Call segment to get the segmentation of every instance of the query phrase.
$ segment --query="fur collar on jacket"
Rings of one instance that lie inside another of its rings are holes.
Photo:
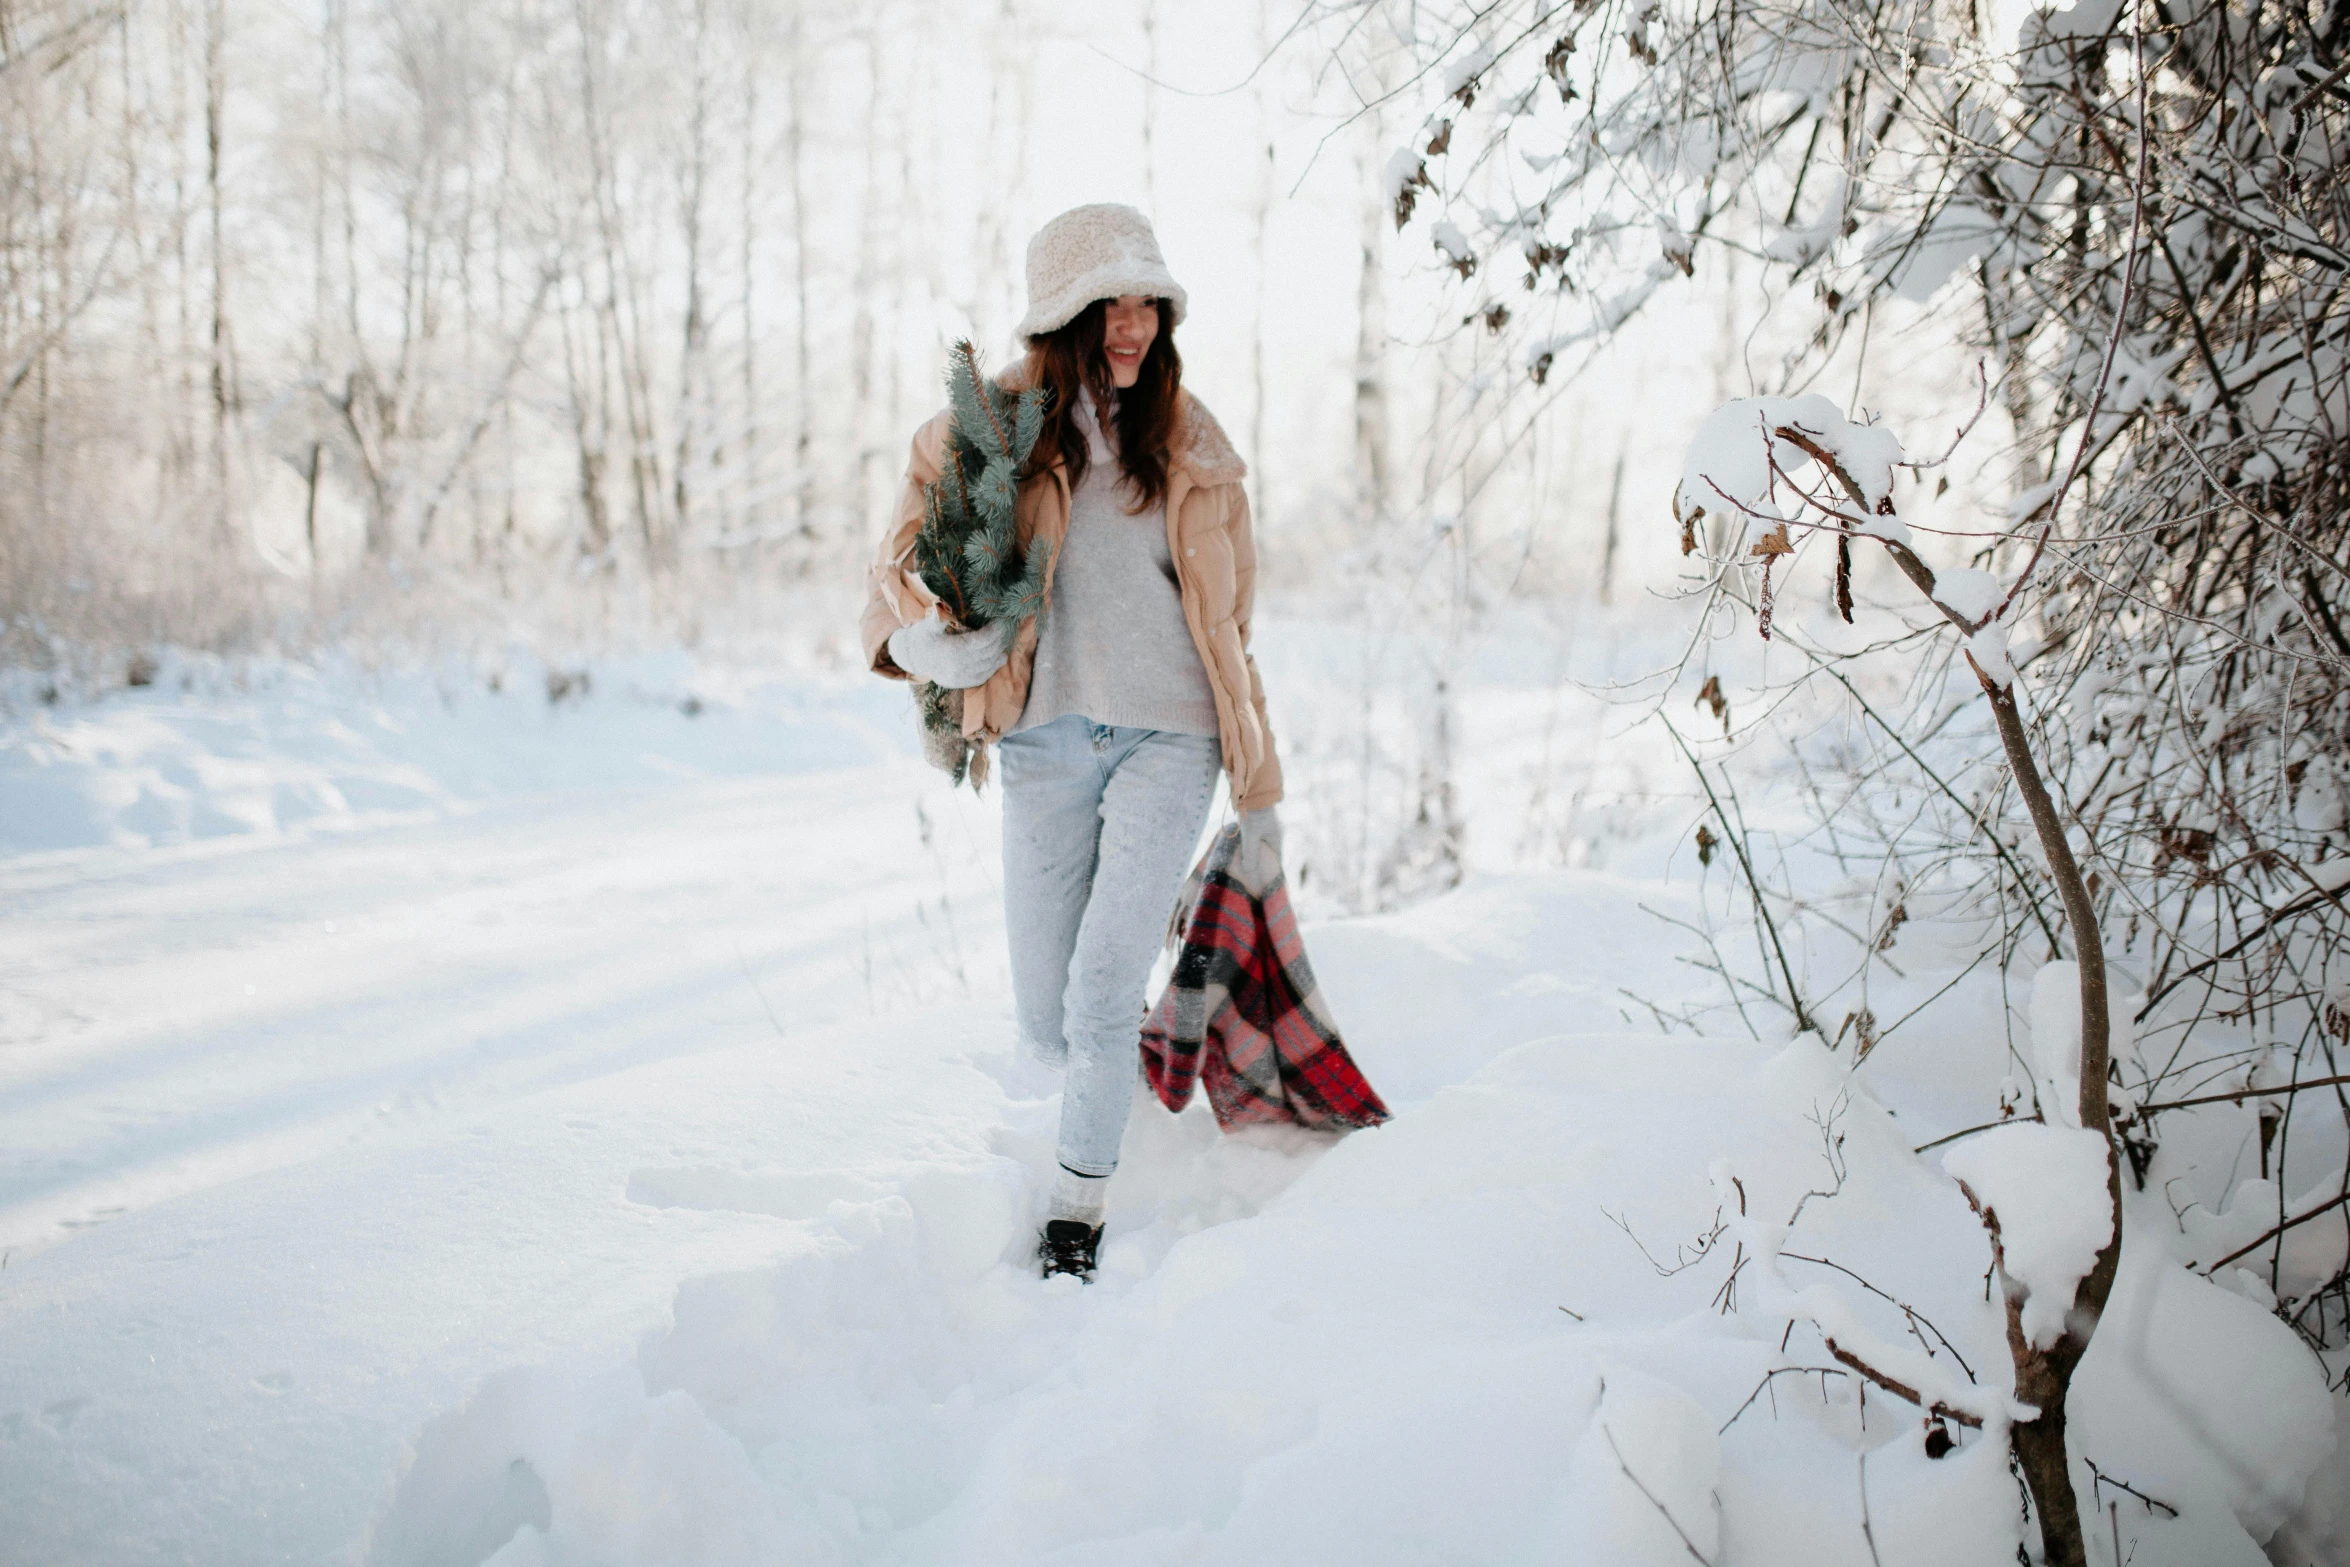
[[[1198,398],[1187,391],[1181,393],[1183,414],[1174,443],[1173,464],[1188,471],[1196,484],[1207,485],[1239,482],[1247,474],[1247,468],[1216,419]]]

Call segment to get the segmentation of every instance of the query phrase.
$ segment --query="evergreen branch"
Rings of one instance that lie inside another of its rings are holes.
[[[967,380],[971,399],[985,418],[989,429],[996,441],[995,455],[1010,455],[1010,439],[997,415],[989,389],[981,379],[976,351],[969,339],[958,340],[955,351],[961,376]]]
[[[1004,428],[995,406],[994,388],[982,381],[976,355],[966,341],[965,354],[968,371],[982,411],[986,416],[1000,453],[1009,456],[1011,436]]]
[[[1033,388],[1020,394],[1016,403],[1014,436],[1018,449],[1014,456],[1015,466],[1024,464],[1040,435],[1048,395],[1043,388]]]
[[[938,545],[945,531],[942,498],[935,487],[925,495],[925,527],[918,533],[916,542],[926,584],[943,598],[952,597],[960,621],[969,624],[969,605],[966,590],[949,557]]]
[[[995,530],[973,531],[964,543],[963,554],[965,562],[973,568],[985,574],[984,580],[999,581],[1006,565],[1006,552],[1001,541],[993,536]]]

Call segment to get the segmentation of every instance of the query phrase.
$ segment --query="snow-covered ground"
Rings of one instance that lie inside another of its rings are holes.
[[[747,676],[680,656],[600,664],[559,700],[530,660],[385,676],[339,665],[164,666],[146,689],[48,705],[19,677],[0,752],[0,1563],[639,1563],[2011,1563],[2024,1530],[2003,1443],[1960,1429],[1955,1452],[1929,1459],[1917,1411],[1848,1378],[1785,1303],[1824,1289],[1877,1344],[2003,1410],[2006,1358],[1981,1229],[1922,1142],[1991,1114],[2008,1049],[1995,980],[1971,977],[1857,1072],[1813,1039],[1665,1037],[1640,1003],[1686,992],[1697,877],[1669,767],[1552,669],[1497,676],[1463,702],[1476,872],[1460,890],[1396,913],[1308,922],[1322,984],[1395,1122],[1348,1139],[1218,1134],[1206,1111],[1137,1106],[1098,1283],[1038,1282],[1028,1261],[1056,1115],[1055,1086],[1012,1057],[990,799],[948,791],[911,756],[902,693],[853,674]],[[2171,1211],[2149,1195],[2072,1412],[2080,1466],[2080,1493],[2134,1565],[2244,1563],[2295,1508],[2337,1417],[2314,1361],[2273,1317],[2178,1265]],[[1337,794],[1334,677],[1286,723],[1301,751],[1292,832],[1336,836]],[[1939,990],[1971,955],[1915,927],[1873,1004],[1890,1017]],[[1771,1227],[1817,1189],[1768,1269],[1728,1237],[1691,1260],[1733,1190]],[[1328,629],[1270,626],[1300,667],[1339,668]]]

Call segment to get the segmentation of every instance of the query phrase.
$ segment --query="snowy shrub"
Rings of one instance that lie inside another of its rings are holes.
[[[2053,10],[1842,0],[1412,7],[1365,0],[1326,6],[1336,22],[1380,14],[1424,69],[1406,91],[1427,117],[1388,172],[1399,221],[1451,225],[1431,238],[1533,382],[1571,376],[1626,321],[1740,256],[1788,315],[1813,322],[1761,389],[1706,424],[1676,505],[1694,595],[1767,629],[1780,677],[1765,689],[1730,643],[1699,638],[1686,668],[1751,764],[1775,746],[1812,806],[1808,859],[1730,844],[1752,896],[1759,954],[1747,973],[1716,959],[1741,1010],[1761,994],[1866,1054],[1887,1026],[1866,1005],[1870,961],[1923,913],[1974,923],[1979,957],[2016,976],[2074,954],[2061,887],[2011,771],[2010,725],[1985,721],[1983,690],[2004,689],[2081,867],[2081,919],[2117,964],[2108,1071],[2123,1176],[2172,1202],[2181,1251],[2234,1267],[2340,1372],[2350,1220],[2343,1205],[2350,887],[2350,372],[2340,299],[2350,261],[2345,12],[2093,1]],[[1890,325],[1982,363],[1944,402],[1961,442],[1914,453],[1812,389],[1823,369],[1853,372]],[[1836,919],[1854,928],[1858,974],[1814,972],[1789,924]],[[2002,1109],[2058,1121],[2066,1095],[2022,1054]],[[1794,569],[1821,554],[1833,621],[1783,598]],[[1721,801],[1700,853],[1741,834]],[[1844,432],[1834,451],[1809,451],[1781,431]],[[1881,546],[1906,583],[1854,554]],[[1961,448],[1986,471],[1972,478],[1946,465]]]

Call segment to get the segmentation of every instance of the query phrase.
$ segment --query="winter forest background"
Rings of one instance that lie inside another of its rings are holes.
[[[1195,381],[1259,457],[1259,505],[1297,540],[1282,568],[1300,580],[1346,547],[1358,511],[1458,509],[1462,453],[1422,436],[1438,407],[1502,363],[1499,351],[1432,351],[1426,244],[1389,236],[1386,114],[1358,114],[1346,75],[1283,19],[1246,9],[903,5],[820,19],[783,6],[246,9],[225,3],[155,10],[40,8],[12,13],[9,347],[10,577],[19,605],[57,633],[244,645],[399,619],[379,605],[387,578],[445,618],[473,592],[560,604],[547,620],[689,628],[745,595],[853,570],[918,419],[939,403],[941,343],[969,334],[1000,360],[1009,350],[1026,235],[1078,190],[1108,191],[1182,217],[1166,226],[1203,303],[1185,337]],[[1519,487],[1605,477],[1620,440],[1612,430],[1535,455],[1506,453]],[[1372,71],[1402,78],[1409,54],[1395,43],[1363,52]]]
[[[655,1538],[684,1561],[960,1559],[1266,1560],[1283,1526],[1238,1501],[1128,1537],[1155,1503],[1096,1472],[1090,1524],[1020,1501],[1051,1421],[1095,1418],[1060,1357],[1139,1355],[1118,1393],[1175,1425],[1101,1428],[1145,1463],[1217,1435],[1238,1497],[1298,1466],[1363,1504],[1358,1560],[1424,1560],[1344,1448],[1154,1369],[1171,1293],[1250,1321],[1329,1289],[1393,1314],[1369,1344],[1419,1335],[1417,1286],[1298,1268],[1296,1234],[1348,1233],[1365,1191],[1457,1193],[1468,1217],[1380,1207],[1376,1246],[1449,1278],[1462,1234],[1514,1261],[1436,1314],[1516,1298],[1602,1340],[1497,1428],[1568,1455],[1490,1498],[1474,1559],[1545,1547],[1620,1561],[2349,1561],[2350,1257],[2350,8],[2193,0],[1498,0],[558,3],[0,2],[0,896],[0,1113],[3,1312],[150,1313],[94,1257],[143,1271],[196,1200],[248,1262],[291,1203],[329,1230],[377,1207],[381,1157],[428,1189],[466,1115],[522,1144],[559,1135],[554,1090],[661,1107],[605,1206],[561,1210],[614,1295],[418,1358],[336,1412],[338,1478],[258,1522],[235,1476],[157,1487],[149,1546],[93,1548],[90,1465],[192,1463],[208,1419],[273,1431],[285,1390],[343,1365],[323,1346],[285,1372],[221,1351],[166,1396],[44,1326],[0,1386],[0,1527],[96,1561],[247,1545],[366,1561],[594,1560]],[[759,1041],[875,1037],[914,1097],[1002,988],[986,803],[917,773],[903,695],[863,676],[852,627],[871,540],[956,338],[1008,363],[1027,235],[1086,200],[1142,206],[1190,295],[1185,374],[1246,455],[1264,572],[1257,645],[1290,778],[1288,868],[1341,1020],[1402,1117],[1332,1153],[1149,1132],[1100,1322],[1014,1296],[1035,1086],[1004,1078],[1002,1122],[936,1113],[961,1155],[841,1153],[811,1174],[681,1072],[721,1038],[774,1093],[822,1100],[831,1065],[752,1054]],[[773,1236],[646,1241],[604,1209],[799,1224],[809,1250],[773,1274]],[[1407,1448],[1445,1399],[1401,1374],[1395,1402],[1347,1417]],[[398,943],[329,961],[277,934],[292,907],[333,935],[398,926]],[[307,1338],[385,1356],[442,1302]],[[208,1343],[270,1335],[222,1274]],[[1645,1128],[1638,1157],[1583,1159],[1617,1127]],[[691,964],[637,951],[676,920]],[[417,1254],[479,1285],[455,1238]],[[605,1507],[616,1452],[644,1486]]]

